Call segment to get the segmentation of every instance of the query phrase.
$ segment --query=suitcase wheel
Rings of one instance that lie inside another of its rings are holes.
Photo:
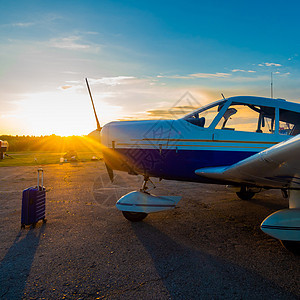
[[[25,224],[21,224],[21,229],[25,229]]]
[[[45,218],[43,218],[43,223],[46,223],[47,221],[47,219]]]

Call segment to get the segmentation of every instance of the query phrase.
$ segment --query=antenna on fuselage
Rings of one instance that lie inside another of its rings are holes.
[[[99,122],[95,108],[94,103],[91,92],[87,78],[85,78],[85,79],[87,86],[90,97],[92,104],[94,112],[97,125],[97,130],[101,130],[100,122]]]
[[[273,72],[271,72],[271,97],[273,100]]]
[[[224,96],[222,92],[221,94],[224,100],[226,100],[225,96]]]

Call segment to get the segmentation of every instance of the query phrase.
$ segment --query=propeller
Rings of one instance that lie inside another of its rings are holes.
[[[101,129],[100,123],[98,119],[94,104],[93,98],[91,92],[90,87],[88,81],[88,80],[86,77],[85,79],[87,86],[90,97],[92,104],[94,112],[97,125],[97,130],[100,131],[101,131],[102,127]]]
[[[89,84],[87,78],[85,78],[86,83],[87,87],[89,93],[93,108],[96,121],[97,125],[97,129],[90,133],[91,136],[94,137],[100,141],[100,133],[102,128],[100,125],[99,119],[98,119],[95,107]],[[109,177],[111,181],[112,183],[114,179],[114,174],[112,169],[105,163],[106,169]]]

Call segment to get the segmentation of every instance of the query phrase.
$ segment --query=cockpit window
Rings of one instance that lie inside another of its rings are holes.
[[[225,112],[219,123],[217,124],[216,129],[228,130],[243,131],[247,132],[268,133],[274,133],[275,125],[275,109],[271,107],[266,107],[254,105],[238,103],[232,103],[229,107]]]
[[[224,105],[225,101],[220,101],[216,104],[204,107],[184,117],[185,120],[191,123],[200,127],[208,128],[211,124],[212,122],[218,114],[222,106]]]
[[[277,128],[276,130],[276,134],[287,135],[295,135],[300,134],[300,113],[283,109],[279,109],[279,120],[275,121],[275,108],[273,107],[237,102],[233,102],[230,104],[224,100],[220,100],[199,109],[185,116],[183,119],[199,127],[208,128],[214,120],[219,123],[215,127],[215,129],[222,130],[228,130],[246,132],[251,132],[273,134],[275,133],[275,123],[279,124],[279,133]],[[226,110],[222,109],[225,105],[229,107]]]
[[[279,134],[284,135],[296,135],[300,133],[300,114],[296,112],[280,109],[279,114]]]

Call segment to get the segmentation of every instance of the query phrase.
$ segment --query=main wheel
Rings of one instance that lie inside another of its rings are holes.
[[[240,192],[236,192],[237,196],[242,200],[249,200],[253,198],[255,194],[254,192],[248,191],[246,187],[241,187],[241,188]]]
[[[122,211],[123,214],[126,219],[132,222],[137,222],[141,221],[146,218],[148,214],[147,213],[139,212],[134,212]]]
[[[289,251],[291,252],[295,255],[299,256],[300,254],[300,242],[298,241],[286,241],[282,240],[280,241],[281,243],[284,247],[285,248]]]

